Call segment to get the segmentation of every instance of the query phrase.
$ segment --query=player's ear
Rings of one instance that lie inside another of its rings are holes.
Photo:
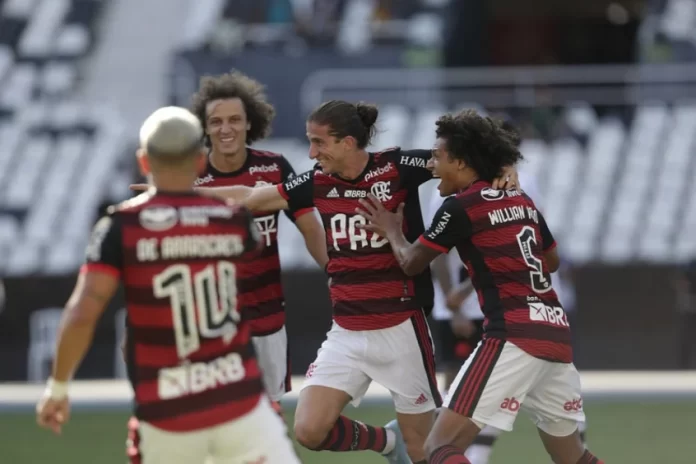
[[[144,149],[141,148],[137,150],[136,154],[140,173],[144,176],[148,176],[151,171],[148,158],[146,153]]]

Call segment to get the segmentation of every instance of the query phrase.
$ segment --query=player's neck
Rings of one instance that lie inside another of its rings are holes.
[[[152,175],[151,183],[153,184],[158,191],[166,192],[179,193],[192,192],[193,190],[196,177],[192,177],[190,173],[180,173],[169,172],[165,175]]]
[[[353,156],[348,157],[349,159],[345,162],[344,166],[338,174],[342,179],[353,180],[359,177],[364,171],[369,161],[370,157],[368,152],[364,150],[361,150]]]
[[[235,172],[242,168],[247,158],[247,150],[244,146],[243,149],[236,153],[229,155],[219,154],[212,150],[209,156],[209,160],[213,168],[220,172],[225,173]]]

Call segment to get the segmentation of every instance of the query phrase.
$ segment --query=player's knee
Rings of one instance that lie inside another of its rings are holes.
[[[319,448],[324,441],[331,429],[320,422],[316,422],[307,420],[296,420],[294,424],[294,434],[296,439],[299,444],[306,448],[314,450]]]

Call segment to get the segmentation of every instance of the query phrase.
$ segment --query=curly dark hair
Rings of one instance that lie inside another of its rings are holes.
[[[275,116],[275,109],[267,100],[264,87],[261,83],[238,71],[234,71],[218,76],[203,76],[200,81],[198,92],[193,95],[191,111],[198,117],[205,128],[207,119],[206,106],[213,100],[238,98],[242,101],[250,126],[246,138],[248,144],[266,138],[271,132],[271,123]]]
[[[455,115],[449,114],[440,117],[436,123],[436,135],[445,141],[447,150],[450,156],[456,159],[462,160],[469,166],[476,171],[481,179],[490,182],[501,174],[503,167],[512,166],[524,158],[519,150],[520,138],[518,132],[514,129],[504,128],[502,121],[479,115],[475,110],[469,109]]]

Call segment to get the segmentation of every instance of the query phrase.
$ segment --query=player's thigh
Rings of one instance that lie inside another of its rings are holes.
[[[272,464],[295,464],[300,462],[294,450],[293,445],[287,434],[287,427],[280,417],[276,414],[267,398],[262,398],[256,408],[243,417],[221,426],[217,427],[212,448],[210,464],[251,464],[255,463]]]
[[[513,344],[497,339],[491,338],[482,341],[463,365],[449,390],[445,403],[446,407],[456,413],[473,420],[478,424],[489,425],[505,431],[512,430],[515,419],[528,393],[544,372],[544,362],[531,356]]]
[[[547,363],[547,368],[545,374],[529,393],[525,402],[523,408],[537,426],[541,430],[552,436],[563,437],[573,434],[578,426],[578,422],[585,422],[580,376],[574,364],[554,363]]]
[[[367,347],[364,332],[346,330],[334,323],[331,329],[327,334],[327,338],[322,344],[315,359],[308,368],[302,388],[298,410],[309,407],[317,402],[316,398],[320,396],[327,396],[344,398],[346,394],[351,399],[354,406],[358,406],[370,384],[371,380],[365,372],[364,358]],[[312,387],[322,387],[343,392],[345,395],[332,394]],[[305,392],[308,388],[312,391]]]
[[[208,429],[194,432],[178,433],[164,431],[144,422],[140,422],[137,429],[138,441],[138,448],[140,461],[131,461],[146,464],[187,464],[195,462],[203,463],[208,455],[212,434]]]
[[[269,335],[252,337],[252,338],[260,368],[261,368],[264,385],[269,396],[274,401],[279,401],[287,391],[288,368],[287,339],[287,334],[285,326],[278,331]]]
[[[368,334],[369,339],[365,364],[365,371],[370,378],[390,391],[398,414],[419,415],[432,411],[443,403],[437,385],[433,344],[424,314],[420,313],[398,325],[390,328],[372,331]]]

